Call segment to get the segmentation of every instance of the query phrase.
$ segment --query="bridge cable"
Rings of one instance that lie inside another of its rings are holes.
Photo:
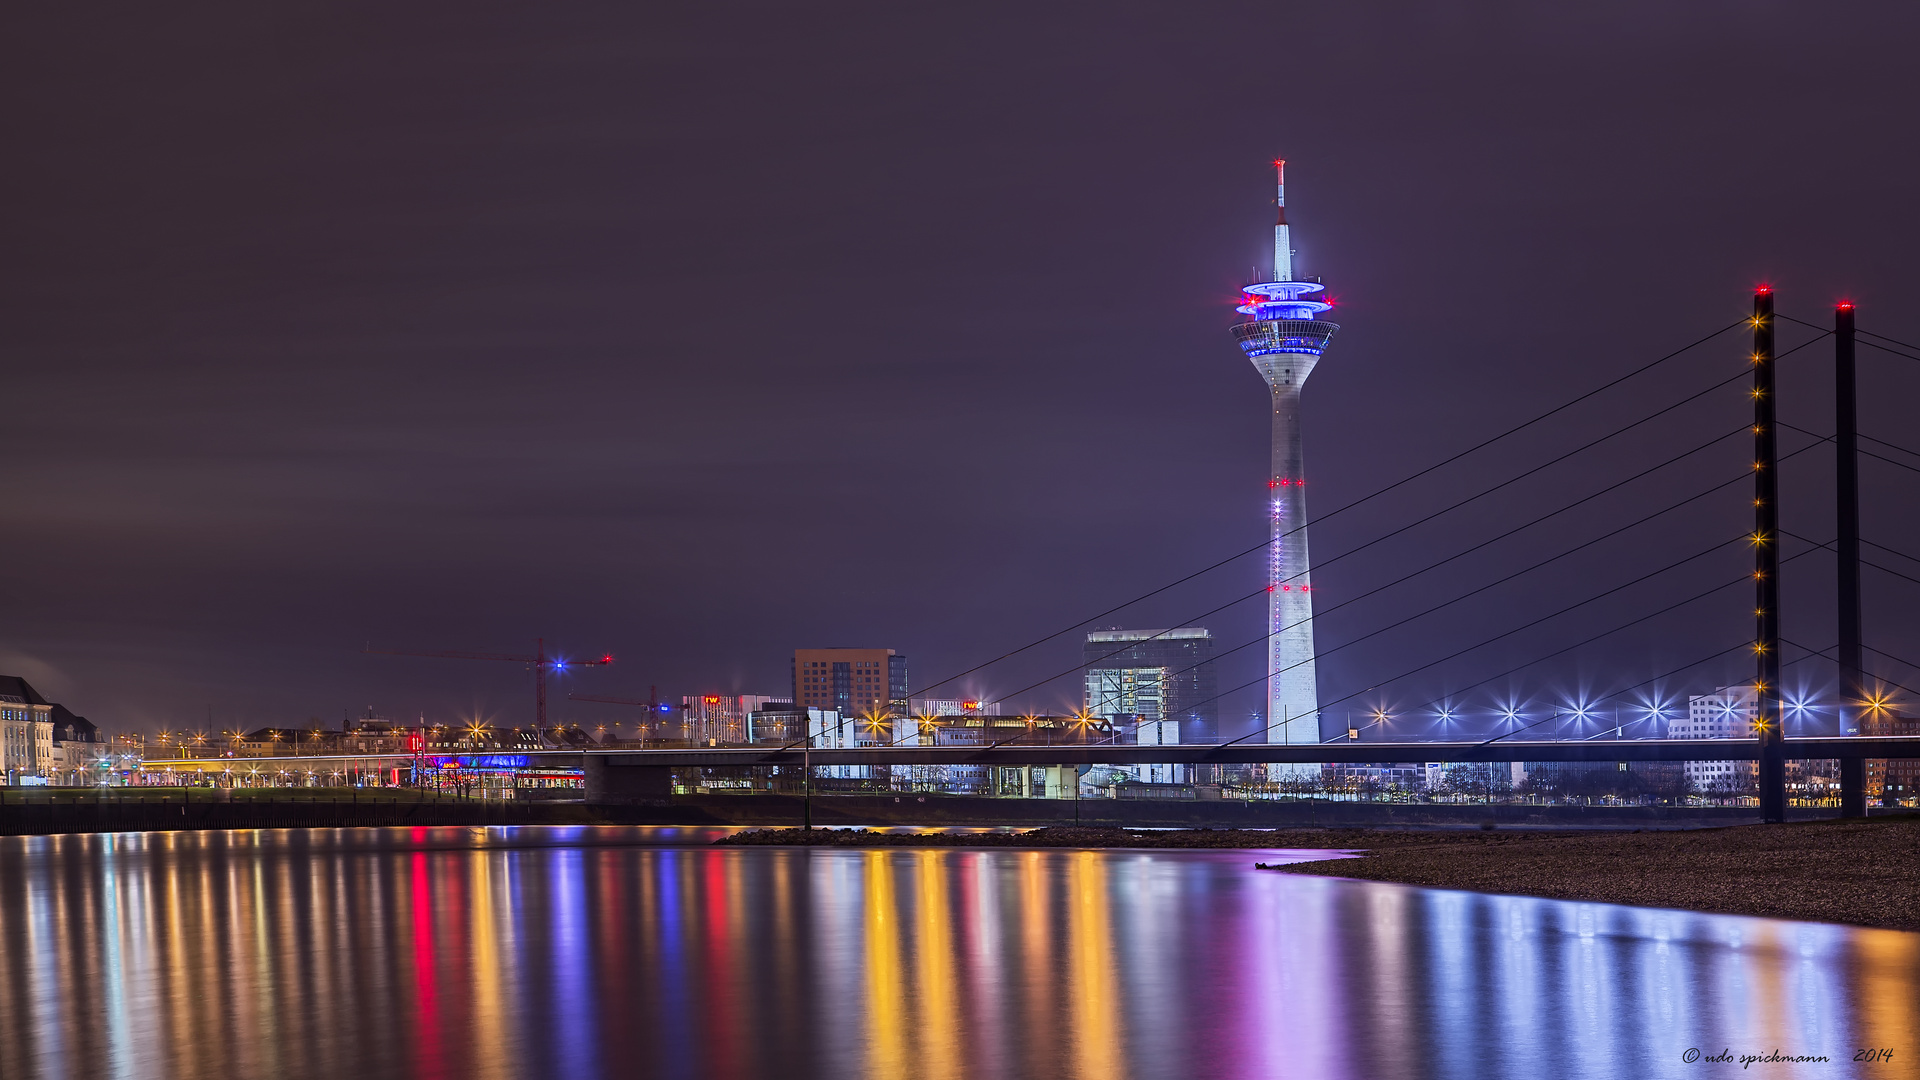
[[[1625,727],[1647,722],[1649,720],[1656,718],[1659,714],[1651,712],[1648,716],[1622,724],[1617,723],[1612,730],[1618,738],[1619,732],[1623,732]],[[1811,654],[1811,653],[1782,664],[1782,669],[1784,669],[1811,659],[1819,658],[1819,654]],[[1594,741],[1603,737],[1608,733],[1604,729],[1603,731],[1579,741]],[[1733,649],[1723,650],[1722,653],[1745,647],[1750,647],[1751,642],[1744,642],[1739,645],[1734,646]],[[1616,692],[1615,694],[1607,695],[1608,697],[1615,696],[1621,692]],[[1595,699],[1596,701],[1605,700],[1605,697]],[[1635,687],[1628,687],[1629,691]],[[1796,649],[1801,647],[1795,645]]]
[[[1623,625],[1570,647],[1552,652],[1490,677],[1460,688],[1456,693],[1461,693],[1514,674],[1543,661],[1555,657],[1580,646],[1629,626],[1672,610],[1677,607],[1693,602],[1721,589],[1726,588],[1733,584],[1752,581],[1752,574],[1744,574],[1739,577],[1705,592],[1694,596],[1637,620]],[[1412,711],[1420,711],[1440,703],[1441,699],[1437,697]],[[1783,565],[1809,553],[1804,551],[1795,555],[1781,559],[1779,564]],[[1751,541],[1751,535],[1744,535],[1739,539]],[[1750,640],[1747,647],[1752,647]]]
[[[1500,541],[1695,454],[1710,448],[1726,439],[1749,430],[1748,425],[1739,427],[1575,501],[1392,581],[1350,598],[1299,621],[1170,674],[1169,678],[1238,651],[1349,605],[1377,594]],[[1450,603],[1461,600],[1625,531],[1751,477],[1750,470],[1634,521],[1493,583],[1454,598]],[[1155,640],[1172,631],[1171,627],[1149,638],[1139,639],[1122,648],[1082,663],[1003,696],[1003,700],[1012,698],[1126,652],[1143,641]],[[1204,613],[1181,620],[1175,628],[1186,626],[1251,599],[1270,594],[1271,587],[1263,587]],[[1327,560],[1322,567],[1343,558],[1357,548]],[[1439,609],[1431,608],[1425,614]]]
[[[1316,714],[1330,707],[1360,696],[1382,686],[1459,657],[1519,632],[1550,620],[1594,601],[1632,586],[1733,543],[1750,539],[1743,534],[1650,573],[1589,597],[1552,613],[1440,658],[1379,682],[1367,688],[1324,703],[1316,708]],[[1742,575],[1675,603],[1592,636],[1574,644],[1536,658],[1515,668],[1461,688],[1464,691],[1512,674],[1529,667],[1704,598],[1739,583],[1752,581],[1751,575]],[[1221,745],[1231,745],[1291,722],[1290,718],[1280,723],[1274,723]],[[1273,676],[1276,672],[1242,684],[1221,693],[1216,698],[1256,685]]]
[[[1880,455],[1868,450],[1856,448],[1857,452],[1863,456],[1871,457],[1912,472],[1920,472],[1920,467]],[[1829,444],[1834,442],[1834,436],[1822,436],[1808,430],[1789,423],[1776,421],[1778,426],[1795,431],[1815,439],[1820,443]],[[1920,457],[1920,453],[1908,450],[1903,447],[1861,435],[1862,439],[1888,446],[1905,453]]]
[[[1856,328],[1856,336],[1876,338],[1881,341],[1920,353],[1920,347],[1887,336]],[[1833,333],[1833,329],[1777,312],[1775,317],[1816,330],[1823,330],[1827,333]],[[1868,342],[1859,342],[1892,354],[1920,361],[1920,355],[1910,355],[1899,353],[1894,350]]]
[[[1875,676],[1875,681],[1898,688],[1916,696],[1920,696],[1920,691],[1897,682],[1893,680]],[[1914,665],[1907,661],[1892,656],[1870,646],[1863,646],[1863,647],[1884,657],[1895,661],[1911,668],[1915,668],[1920,669],[1920,665]],[[1826,650],[1812,653],[1812,655],[1818,656],[1831,662],[1838,662],[1824,656],[1824,652],[1839,648],[1837,644]],[[1794,644],[1794,647],[1805,650],[1805,647],[1794,643],[1788,642],[1783,637],[1782,641],[1786,644]],[[1810,649],[1805,651],[1813,652]]]
[[[1817,542],[1788,530],[1780,529],[1781,534],[1811,545],[1816,550],[1822,550],[1838,554],[1835,545],[1838,541],[1831,541],[1824,543]],[[1864,565],[1869,566],[1893,576],[1920,585],[1920,579],[1882,565],[1862,557],[1859,561]]]
[[[1453,603],[1466,598],[1476,593],[1511,580],[1514,578],[1546,565],[1566,555],[1573,553],[1600,541],[1606,539],[1651,520],[1680,507],[1710,495],[1721,489],[1750,478],[1752,472],[1748,471],[1721,483],[1704,490],[1695,495],[1690,496],[1668,506],[1647,515],[1635,521],[1616,529],[1611,532],[1595,538],[1573,548],[1565,551],[1536,563],[1525,569],[1500,580],[1493,582],[1488,585],[1459,596],[1429,608],[1419,614],[1409,618],[1417,618],[1432,613]],[[1352,598],[1334,606],[1321,613],[1323,615],[1346,605],[1357,602],[1384,589],[1389,588],[1426,572],[1436,567],[1470,552],[1486,546],[1526,527],[1531,524],[1535,524],[1549,517],[1553,516],[1561,511],[1556,511],[1551,513],[1510,531],[1506,534],[1493,538],[1480,544],[1435,563],[1431,564],[1427,567],[1381,586],[1371,591]],[[1311,621],[1313,617],[1311,615],[1309,618],[1295,623],[1283,628],[1279,631],[1265,633],[1224,652],[1216,654],[1203,661],[1199,661],[1184,668],[1178,669],[1170,673],[1168,677],[1169,678],[1183,674],[1227,656],[1231,655],[1251,646],[1270,640],[1274,633],[1278,633],[1304,624]],[[1017,693],[1024,693],[1044,684],[1066,676],[1072,674],[1076,671],[1083,670],[1090,665],[1083,664],[1078,667],[1064,671],[1049,678],[1033,685],[1016,692]],[[1402,620],[1401,623],[1397,623],[1390,626],[1381,628],[1361,637],[1350,640],[1332,650],[1328,650],[1329,655],[1332,652],[1363,640],[1400,625],[1409,620]],[[1220,694],[1215,695],[1213,698],[1201,699],[1191,704],[1204,704],[1242,689],[1251,684],[1243,684],[1243,687],[1238,687]],[[1302,665],[1308,661],[1302,661],[1276,672],[1271,672],[1266,678],[1270,678],[1285,671]],[[1809,448],[1804,447],[1800,450],[1797,450],[1780,458],[1783,461],[1804,451]],[[1588,497],[1562,508],[1562,511],[1577,505],[1581,502],[1587,501],[1595,496],[1588,496]],[[1605,489],[1601,492],[1596,492],[1595,495],[1601,494],[1613,488]],[[1744,426],[1739,430],[1744,431],[1747,430]],[[1324,654],[1316,654],[1316,660],[1319,655],[1326,655]],[[1015,696],[1009,693],[1008,697]],[[1669,463],[1673,460],[1679,460],[1677,459],[1670,459]],[[1656,469],[1662,466],[1655,466]],[[1369,690],[1373,689],[1375,687],[1370,687]],[[1637,477],[1629,479],[1637,479]],[[1616,487],[1620,485],[1613,485]]]
[[[1315,523],[1328,520],[1455,462],[1572,407],[1681,355],[1727,332],[1750,322],[1750,317],[1743,317],[1680,348],[1429,466],[1348,503],[1315,519]],[[1270,538],[1170,583],[1137,596],[1119,605],[1065,627],[957,674],[927,685],[923,692],[964,677],[1154,596],[1271,546],[1273,542],[1308,526],[1304,524],[1280,536]]]

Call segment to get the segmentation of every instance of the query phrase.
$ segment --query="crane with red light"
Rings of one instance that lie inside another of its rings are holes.
[[[363,649],[364,653],[371,654],[434,658],[448,658],[519,663],[531,666],[535,674],[536,702],[536,733],[543,736],[547,728],[546,682],[549,672],[560,674],[573,667],[609,666],[614,660],[609,653],[595,660],[570,661],[560,657],[550,657],[545,653],[544,638],[536,638],[536,650],[533,656],[461,651],[412,651]]]
[[[631,699],[597,696],[580,695],[569,692],[568,700],[622,705],[645,708],[649,714],[648,726],[652,727],[654,715],[669,714],[672,710],[672,704],[658,700],[656,685],[649,685],[649,699],[644,701]]]

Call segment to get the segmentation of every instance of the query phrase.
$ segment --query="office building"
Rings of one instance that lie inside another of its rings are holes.
[[[1167,744],[1217,742],[1218,691],[1213,638],[1206,628],[1095,631],[1087,634],[1084,649],[1084,708],[1093,715],[1131,726],[1155,725],[1149,730],[1133,732],[1128,741]]]
[[[827,648],[795,650],[792,664],[793,702],[797,708],[831,709],[845,716],[886,712],[905,717],[908,711],[907,657],[888,649]]]

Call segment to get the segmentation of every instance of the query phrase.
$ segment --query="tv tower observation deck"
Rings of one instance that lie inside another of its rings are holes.
[[[1299,411],[1299,393],[1338,326],[1317,317],[1331,309],[1320,281],[1295,276],[1284,204],[1284,160],[1277,160],[1279,217],[1275,227],[1273,280],[1244,286],[1238,312],[1247,318],[1231,328],[1236,340],[1269,385],[1272,409],[1272,457],[1269,485],[1270,545],[1267,558],[1269,602],[1267,742],[1273,743],[1316,743],[1320,742],[1313,628],[1313,601],[1306,527],[1306,499]],[[1317,766],[1269,766],[1271,777],[1274,769],[1318,773]]]

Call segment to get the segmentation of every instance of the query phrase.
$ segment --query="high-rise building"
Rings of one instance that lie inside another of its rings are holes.
[[[1217,740],[1217,676],[1213,661],[1214,642],[1208,629],[1191,628],[1098,631],[1087,634],[1084,650],[1085,678],[1085,708],[1098,717],[1126,717],[1131,725],[1162,724],[1173,726],[1175,731],[1154,730],[1141,736],[1141,740],[1155,744],[1210,742]]]
[[[844,716],[858,716],[864,713],[890,712],[903,718],[908,712],[907,658],[889,649],[828,648],[795,650],[793,662],[793,703],[798,708],[832,709]]]
[[[1269,605],[1267,739],[1274,743],[1316,743],[1320,741],[1305,503],[1305,475],[1299,415],[1300,391],[1338,326],[1318,317],[1332,308],[1323,298],[1324,286],[1317,278],[1295,275],[1284,203],[1284,161],[1276,161],[1278,188],[1273,280],[1244,286],[1238,312],[1246,318],[1231,328],[1240,346],[1270,387],[1272,413],[1272,453],[1269,487],[1270,544],[1267,562]],[[1318,772],[1318,766],[1302,766],[1293,771]]]

